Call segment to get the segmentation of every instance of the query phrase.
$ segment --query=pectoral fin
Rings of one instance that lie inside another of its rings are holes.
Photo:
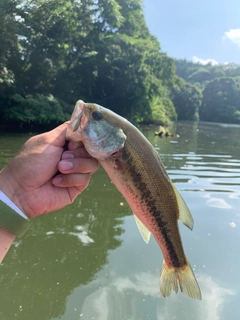
[[[151,234],[151,233],[141,221],[134,213],[135,220],[139,231],[142,236],[143,240],[147,243],[149,243],[150,238]]]
[[[194,222],[191,213],[182,197],[178,191],[174,186],[173,184],[172,184],[177,200],[178,205],[179,209],[179,220],[190,229],[192,230],[193,228]]]

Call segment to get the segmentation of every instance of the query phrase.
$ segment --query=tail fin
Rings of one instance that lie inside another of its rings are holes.
[[[176,294],[178,291],[178,285],[179,285],[181,292],[185,293],[187,295],[192,298],[201,300],[201,292],[198,284],[194,274],[190,265],[187,260],[187,265],[180,269],[170,268],[166,265],[165,261],[163,261],[162,272],[161,270],[160,281],[160,289],[163,296],[164,297],[168,296],[171,294],[171,290],[175,291]]]

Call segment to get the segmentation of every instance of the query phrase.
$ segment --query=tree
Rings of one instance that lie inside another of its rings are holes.
[[[201,104],[202,94],[200,89],[195,85],[189,84],[191,83],[184,82],[181,88],[173,90],[173,93],[172,100],[176,109],[177,114],[178,116],[178,120],[191,120],[195,121],[199,120],[199,113],[198,115],[199,108]]]
[[[20,1],[14,0],[2,0],[0,3],[0,95],[4,95],[9,86],[13,85],[14,81],[14,74],[9,65],[9,61],[12,56],[16,56],[18,53],[18,41],[16,33],[20,26],[18,11],[19,11],[16,7]]]
[[[200,64],[196,64],[192,62],[188,61],[185,59],[177,59],[173,62],[175,62],[176,70],[176,72],[178,76],[186,81],[187,81],[188,77],[194,72],[201,66]]]
[[[188,81],[192,83],[202,83],[206,81],[208,81],[212,79],[211,71],[204,68],[199,68],[198,70],[194,72],[189,76],[188,77]]]
[[[240,123],[239,115],[240,107],[240,95],[239,80],[229,77],[224,77],[222,78],[217,78],[209,82],[203,92],[203,98],[202,105],[200,109],[200,119],[204,121],[209,121],[231,123]]]
[[[3,0],[3,4],[9,13],[3,17],[2,30],[7,30],[1,38],[7,40],[2,42],[4,49],[0,56],[0,63],[4,60],[4,67],[0,73],[0,78],[4,70],[8,82],[14,81],[10,89],[0,85],[0,91],[5,92],[1,121],[14,119],[20,122],[29,121],[33,123],[37,120],[35,111],[43,102],[42,115],[41,119],[55,119],[57,123],[63,114],[69,117],[75,102],[80,98],[84,100],[99,103],[133,120],[142,120],[146,117],[153,118],[155,114],[164,115],[164,122],[174,115],[175,111],[169,97],[170,88],[177,86],[174,61],[161,51],[160,45],[156,38],[150,34],[144,18],[141,0],[87,0],[83,1],[71,0]],[[33,111],[29,110],[31,103]],[[52,107],[54,103],[54,115]],[[27,107],[23,107],[26,102]]]

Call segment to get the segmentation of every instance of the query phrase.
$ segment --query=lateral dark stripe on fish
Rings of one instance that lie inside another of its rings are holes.
[[[146,206],[151,214],[154,221],[158,226],[161,233],[163,237],[164,243],[167,249],[172,265],[177,268],[182,267],[186,264],[186,260],[184,256],[180,258],[176,251],[172,241],[171,237],[169,236],[171,231],[168,227],[168,223],[161,217],[162,215],[157,205],[157,202],[152,195],[150,189],[149,191],[147,184],[143,180],[142,174],[137,170],[137,166],[134,164],[134,160],[131,156],[131,153],[127,152],[127,147],[124,147],[122,154],[122,159],[126,162],[126,166],[131,176],[135,186],[141,193],[141,197],[140,202]]]
[[[160,278],[160,290],[164,297],[169,296],[172,290],[176,292],[180,290],[192,298],[201,299],[201,292],[191,267],[184,253],[178,226],[178,219],[191,229],[193,228],[193,220],[190,212],[181,196],[170,180],[158,155],[151,144],[137,128],[125,119],[111,111],[96,104],[89,104],[79,100],[75,106],[67,132],[67,139],[74,141],[82,141],[88,153],[99,161],[113,182],[125,198],[133,211],[140,232],[147,243],[152,232],[162,251],[164,258]]]

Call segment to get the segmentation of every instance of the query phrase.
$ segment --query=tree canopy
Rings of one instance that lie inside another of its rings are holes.
[[[203,97],[202,106],[200,112],[200,116],[203,121],[211,121],[233,123],[240,123],[240,84],[239,79],[234,78],[230,77],[220,77],[222,78],[217,78],[209,82],[206,86],[203,92]]]
[[[199,109],[201,105],[202,98],[202,94],[200,89],[197,86],[190,83],[184,82],[182,86],[181,87],[174,90],[173,91],[173,95],[172,99],[176,109],[176,111],[178,115],[178,120],[189,120],[198,121],[199,119]]]
[[[72,111],[74,103],[80,98],[84,100],[99,103],[130,119],[140,121],[144,118],[152,120],[154,116],[164,114],[164,119],[159,118],[158,122],[176,120],[175,110],[170,100],[170,88],[177,84],[174,61],[161,51],[160,45],[156,38],[150,34],[144,18],[141,0],[87,0],[83,1],[71,0],[3,0],[0,5],[1,16],[0,21],[0,47],[0,113],[2,121],[12,121],[26,123],[58,122],[68,119]],[[174,109],[169,113],[169,104]],[[42,116],[37,116],[40,107]],[[154,112],[151,108],[154,100]]]
[[[149,32],[144,16],[142,0],[1,0],[0,5],[0,120],[1,126],[6,124],[25,127],[43,125],[53,126],[62,121],[69,119],[75,103],[78,99],[98,103],[133,121],[161,124],[176,120],[198,120],[200,114],[200,120],[238,122],[239,112],[237,101],[239,88],[240,66],[234,64],[213,66],[209,64],[205,66],[183,60],[174,60],[161,50],[160,42]],[[216,100],[210,88],[219,88]],[[229,116],[220,118],[215,115],[224,112]]]
[[[199,113],[199,119],[203,121],[235,123],[240,123],[240,66],[235,64],[213,65],[209,64],[205,65],[189,62],[185,60],[176,60],[175,62],[177,75],[185,80],[185,85],[174,92],[173,99],[177,112],[179,116],[178,119],[190,120],[197,119],[197,113]],[[186,108],[192,111],[191,113],[186,114]]]

